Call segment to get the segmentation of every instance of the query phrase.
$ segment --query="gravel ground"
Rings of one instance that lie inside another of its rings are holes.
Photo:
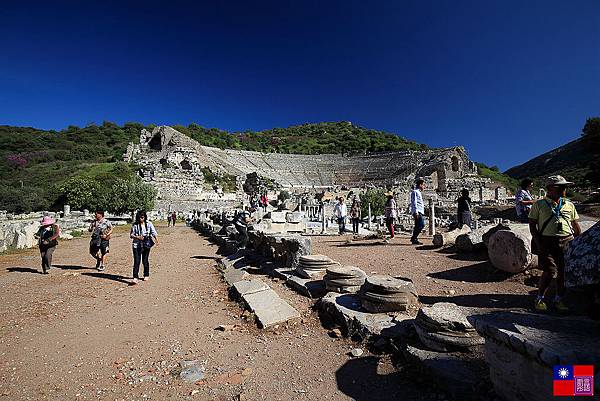
[[[54,256],[55,267],[48,276],[40,274],[38,253],[35,249],[0,257],[0,400],[180,400],[191,399],[244,400],[443,400],[444,396],[406,365],[393,363],[389,357],[366,353],[361,358],[352,358],[347,353],[356,345],[347,340],[329,337],[311,306],[312,302],[284,288],[280,282],[267,280],[275,290],[301,312],[301,320],[266,331],[259,331],[253,322],[247,321],[238,305],[228,300],[226,286],[215,269],[216,248],[186,227],[158,227],[162,243],[151,253],[151,280],[129,287],[132,260],[128,235],[123,229],[112,236],[110,258],[104,273],[93,270],[94,261],[87,253],[87,240],[83,238],[61,243]],[[315,250],[324,252],[336,259],[373,271],[406,275],[414,279],[417,287],[424,295],[452,300],[461,297],[498,298],[497,302],[525,296],[529,288],[518,282],[481,283],[469,278],[468,269],[480,269],[483,262],[457,260],[436,252],[414,249],[402,238],[386,246],[360,241],[345,247],[345,238],[315,238]],[[205,378],[193,385],[179,379],[179,363],[184,360],[197,360],[205,369]],[[436,277],[425,279],[427,270],[442,275],[449,271],[461,280]],[[234,329],[223,331],[214,330],[218,325],[233,325]],[[457,296],[447,298],[444,291],[453,288]],[[476,295],[467,295],[470,289],[477,289]]]
[[[415,246],[410,243],[409,236],[400,234],[386,244],[379,240],[354,240],[351,235],[331,237],[313,237],[313,254],[322,253],[343,264],[350,264],[361,268],[369,274],[384,274],[407,277],[413,280],[419,294],[421,302],[427,304],[438,302],[452,302],[463,306],[487,308],[529,308],[532,303],[532,294],[536,292],[537,272],[511,276],[493,268],[487,259],[486,251],[476,254],[456,254],[451,251],[433,248],[431,237],[421,235],[420,240],[425,244]]]

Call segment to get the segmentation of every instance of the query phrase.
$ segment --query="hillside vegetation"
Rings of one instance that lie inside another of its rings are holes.
[[[578,193],[588,194],[592,189],[600,187],[600,117],[594,117],[587,120],[582,130],[581,137],[575,140],[536,157],[518,166],[512,167],[504,173],[516,179],[533,178],[537,188],[543,186],[545,178],[551,175],[559,174],[576,183],[574,188]]]
[[[86,127],[71,126],[59,131],[38,129],[27,127],[0,126],[0,210],[19,213],[35,210],[55,210],[61,208],[63,203],[72,202],[74,207],[99,207],[107,203],[104,193],[114,193],[126,183],[131,184],[136,178],[137,167],[124,165],[121,160],[129,142],[138,142],[140,132],[144,127],[150,131],[155,127],[133,122],[119,126],[109,121],[99,125],[91,124]],[[393,134],[356,126],[348,122],[325,122],[281,128],[275,128],[258,132],[248,131],[233,133],[213,128],[205,128],[197,124],[185,126],[178,125],[172,126],[205,146],[267,152],[309,154],[335,153],[340,154],[360,154],[383,151],[414,150],[425,150],[429,147]],[[92,188],[98,195],[82,197],[81,190]],[[73,198],[67,199],[65,193],[71,194]],[[72,188],[65,187],[65,183],[71,184]]]
[[[353,125],[349,122],[324,122],[320,123],[306,124],[284,128],[275,128],[258,132],[248,131],[232,134],[221,130],[204,128],[194,123],[188,126],[174,125],[173,128],[191,137],[203,145],[224,148],[257,151],[268,153],[323,154],[352,154],[383,151],[411,150],[423,150],[429,148],[425,145],[416,143],[396,135]]]

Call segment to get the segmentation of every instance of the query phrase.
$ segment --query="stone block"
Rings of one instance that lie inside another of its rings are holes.
[[[231,286],[232,285],[239,281],[245,280],[249,277],[250,277],[249,273],[242,269],[229,268],[223,271],[223,277],[227,284]]]
[[[237,295],[241,297],[251,294],[269,289],[270,287],[262,281],[258,279],[253,279],[251,280],[241,280],[233,283],[233,289]]]
[[[290,306],[287,302],[282,300],[273,290],[269,289],[267,290],[247,295],[242,298],[248,307],[255,315],[258,323],[261,328],[267,328],[276,324],[282,323],[291,319],[298,318],[300,316],[297,310]]]
[[[290,275],[286,280],[286,284],[293,289],[302,295],[312,298],[319,298],[325,294],[325,285],[323,280],[317,279],[308,279],[300,277],[296,275]]]
[[[556,364],[587,364],[598,366],[600,362],[600,350],[596,345],[600,329],[600,323],[579,317],[558,317],[518,312],[498,311],[496,312],[475,314],[468,317],[478,331],[485,339],[485,358],[490,368],[490,376],[497,394],[507,400],[528,400],[539,401],[552,399],[552,367]]]
[[[271,214],[271,219],[272,223],[283,223],[283,226],[285,226],[286,220],[286,216],[287,212],[280,212],[272,211]]]

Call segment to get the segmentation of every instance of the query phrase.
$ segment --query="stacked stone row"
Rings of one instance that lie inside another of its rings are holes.
[[[323,279],[327,290],[340,293],[355,293],[359,291],[361,287],[365,282],[366,277],[366,273],[357,267],[351,266],[332,266],[326,269],[326,273]]]
[[[361,303],[364,309],[370,312],[375,313],[402,311],[406,311],[411,308],[416,307],[418,299],[416,288],[410,279],[381,275],[375,275],[366,278],[365,282],[361,288],[360,293]]]
[[[416,331],[422,343],[429,348],[436,351],[444,352],[448,352],[460,350],[465,351],[483,344],[484,340],[475,330],[466,318],[458,306],[451,303],[437,303],[429,307],[424,307],[419,310],[414,323]]]
[[[339,266],[339,263],[335,262],[325,255],[304,255],[299,258],[299,262],[296,268],[296,273],[300,276],[308,279],[324,274],[328,268],[335,266]]]

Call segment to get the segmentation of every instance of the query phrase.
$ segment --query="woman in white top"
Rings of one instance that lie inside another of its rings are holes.
[[[144,267],[144,276],[143,280],[146,281],[149,279],[149,255],[151,247],[159,244],[157,236],[157,232],[151,221],[147,221],[147,215],[145,211],[138,211],[135,221],[131,229],[130,236],[132,239],[132,247],[134,260],[133,269],[133,280],[132,284],[137,284],[139,277],[139,272],[140,262],[142,262]]]

